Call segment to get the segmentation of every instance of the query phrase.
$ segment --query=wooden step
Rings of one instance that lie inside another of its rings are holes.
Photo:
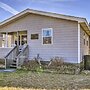
[[[15,66],[17,64],[13,62],[14,63],[10,64]]]
[[[10,66],[10,68],[16,68],[17,64],[16,65],[16,60],[13,60],[13,62]]]
[[[14,63],[16,63],[16,60],[13,60]]]
[[[10,68],[17,68],[17,66],[15,65],[10,65]]]

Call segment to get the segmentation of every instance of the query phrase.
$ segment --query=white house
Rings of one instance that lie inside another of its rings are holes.
[[[20,13],[0,23],[0,30],[1,36],[0,41],[0,47],[1,45],[0,51],[3,55],[3,57],[7,56],[10,60],[6,59],[6,65],[8,61],[9,62],[13,62],[11,61],[16,58],[20,53],[16,53],[17,49],[14,49],[16,48],[12,46],[21,46],[21,47],[25,44],[29,45],[27,50],[28,56],[24,51],[24,56],[27,55],[29,60],[30,60],[38,55],[43,59],[41,60],[49,61],[51,58],[56,56],[61,57],[63,58],[65,62],[75,63],[79,63],[83,60],[83,56],[85,55],[89,55],[89,41],[90,29],[86,19],[81,17],[70,16],[66,15],[59,14],[48,12],[39,11],[30,9],[26,9]],[[14,58],[12,53],[14,50]],[[8,53],[4,54],[2,53],[7,52]],[[20,62],[23,62],[21,58]],[[2,52],[2,48],[4,51]],[[12,57],[9,56],[12,55]]]

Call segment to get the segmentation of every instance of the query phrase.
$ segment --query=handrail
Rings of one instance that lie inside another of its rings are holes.
[[[23,50],[22,50],[18,56],[18,57],[27,49],[28,45],[27,44]]]
[[[14,52],[12,51],[18,47],[16,46],[3,58],[7,58],[10,54],[12,52]]]
[[[26,45],[17,57],[17,68],[21,67],[21,66],[26,58],[28,58],[28,45]],[[22,59],[21,56],[24,56]],[[27,55],[24,55],[25,54]]]
[[[18,49],[18,46],[16,46],[4,57],[5,61],[5,69],[6,67],[10,67],[10,66],[13,61],[13,59],[14,61],[17,55],[18,51],[17,47]]]
[[[5,61],[5,69],[6,67],[10,67],[10,66],[13,62],[13,60],[16,60],[17,69],[18,67],[22,67],[21,66],[26,59],[28,60],[28,55],[29,55],[28,51],[29,53],[28,45],[25,45],[20,53],[19,52],[18,46],[16,46],[4,57]]]

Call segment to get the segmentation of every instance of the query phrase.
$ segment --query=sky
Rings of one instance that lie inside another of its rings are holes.
[[[1,22],[11,17],[12,16],[13,16],[22,11],[28,8],[36,10],[51,12],[58,13],[58,14],[62,14],[74,16],[82,17],[86,18],[89,23],[90,21],[90,0],[0,0],[0,22]]]

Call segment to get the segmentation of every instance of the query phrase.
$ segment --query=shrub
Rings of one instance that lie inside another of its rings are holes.
[[[48,66],[53,68],[63,65],[63,61],[64,63],[63,58],[57,57],[53,57],[55,58],[52,58],[49,64],[48,65]]]
[[[36,71],[38,67],[39,68],[40,67],[39,63],[35,60],[28,60],[30,61],[25,61],[22,66],[22,69],[27,70]]]
[[[36,68],[36,72],[41,72],[39,73],[43,72],[43,68],[40,66]]]
[[[53,57],[55,58],[52,58],[49,64],[42,64],[41,62],[41,66],[37,60],[32,60],[25,62],[24,63],[22,67],[24,70],[29,70],[39,72],[43,72],[54,73],[67,74],[78,74],[80,72],[80,68],[78,67],[81,65],[77,64],[64,62],[63,58],[57,57]]]
[[[56,73],[60,73],[67,74],[65,73],[70,74],[78,74],[80,72],[79,65],[79,64],[70,63],[64,62],[63,58],[57,57],[53,57],[55,58],[52,58],[49,64],[46,68],[47,69],[51,70],[52,71],[56,71]]]
[[[5,68],[5,60],[4,59],[0,59],[0,69]]]

